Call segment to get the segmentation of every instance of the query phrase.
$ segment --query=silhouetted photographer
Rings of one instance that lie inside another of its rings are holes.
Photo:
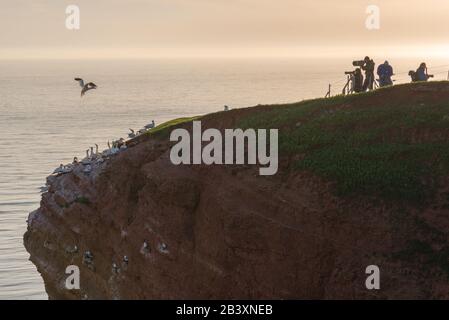
[[[375,80],[374,76],[375,62],[367,56],[363,59],[365,60],[353,61],[353,65],[357,67],[361,67],[361,69],[365,71],[365,80],[363,84],[362,91],[371,90],[373,90],[374,86],[374,80]]]
[[[343,90],[345,90],[349,85],[351,86],[349,90],[349,92],[353,92],[357,93],[362,92],[363,86],[363,75],[360,68],[358,68],[353,71],[347,72],[345,72],[345,74],[350,76],[347,84]]]

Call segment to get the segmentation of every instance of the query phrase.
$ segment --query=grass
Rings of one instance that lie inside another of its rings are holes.
[[[325,178],[336,182],[336,193],[342,196],[357,193],[378,195],[386,199],[402,200],[415,203],[421,203],[432,196],[437,185],[439,177],[449,173],[449,128],[449,101],[432,105],[405,99],[394,99],[395,88],[389,88],[392,98],[371,106],[373,96],[386,91],[379,90],[371,93],[354,95],[346,97],[340,96],[329,99],[317,99],[294,104],[279,106],[265,112],[259,112],[240,120],[237,126],[243,128],[279,128],[279,156],[288,156],[301,155],[293,167],[297,170],[308,170]],[[414,133],[418,138],[413,138]]]
[[[169,136],[170,128],[180,125],[184,123],[190,122],[201,118],[200,116],[197,116],[193,117],[183,117],[168,121],[157,126],[153,129],[148,131],[146,134],[151,135],[155,135],[160,137],[164,137]]]

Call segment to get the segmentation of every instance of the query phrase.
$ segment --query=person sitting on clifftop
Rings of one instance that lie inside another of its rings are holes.
[[[363,75],[360,68],[358,68],[354,71],[353,78],[353,88],[352,88],[355,93],[359,93],[362,92],[363,88],[363,79],[364,81]]]
[[[379,83],[380,87],[388,86],[393,85],[392,81],[391,76],[393,76],[393,69],[391,65],[389,65],[388,61],[383,62],[385,63],[379,65],[377,71],[377,73],[379,77]]]
[[[416,71],[415,75],[416,79],[416,81],[428,81],[428,79],[433,77],[433,75],[429,75],[428,72],[426,64],[424,63],[425,62],[421,63],[419,67]]]

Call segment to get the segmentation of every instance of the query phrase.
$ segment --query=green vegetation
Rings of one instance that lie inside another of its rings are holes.
[[[153,129],[148,131],[147,134],[151,135],[164,136],[168,136],[170,132],[170,128],[181,125],[185,123],[200,119],[200,116],[197,116],[193,117],[187,117],[179,118],[172,120],[168,121],[157,126]]]
[[[333,98],[311,100],[289,105],[275,106],[263,112],[256,112],[240,120],[235,127],[248,128],[279,128],[279,156],[295,156],[296,162],[293,169],[311,171],[320,176],[336,182],[336,192],[340,195],[347,195],[357,193],[380,196],[386,199],[404,200],[408,202],[421,203],[432,195],[436,187],[440,176],[449,173],[449,109],[449,100],[433,104],[403,94],[410,91],[405,85],[379,90],[374,92],[349,96],[338,96]],[[429,97],[436,93],[428,92]]]

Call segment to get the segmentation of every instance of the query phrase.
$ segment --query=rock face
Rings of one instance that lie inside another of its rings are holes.
[[[306,172],[291,170],[288,158],[281,158],[278,175],[268,177],[259,176],[257,166],[237,166],[173,165],[169,158],[170,144],[167,137],[142,136],[129,143],[129,148],[105,162],[94,166],[90,174],[84,173],[81,164],[70,173],[48,179],[49,191],[43,194],[40,209],[30,214],[24,243],[45,282],[50,299],[229,299],[288,299],[449,298],[447,274],[441,264],[429,264],[420,258],[427,256],[425,252],[407,261],[396,254],[404,251],[413,235],[419,234],[430,243],[431,249],[441,253],[444,248],[434,246],[446,242],[449,225],[442,217],[449,210],[441,207],[416,209],[384,203],[378,199],[365,197],[339,198],[332,192],[332,184]],[[245,109],[204,117],[204,127],[230,127],[239,117],[251,111]],[[370,265],[378,265],[381,271],[381,290],[367,290],[365,268]],[[65,268],[73,264],[80,268],[81,290],[67,290]]]

